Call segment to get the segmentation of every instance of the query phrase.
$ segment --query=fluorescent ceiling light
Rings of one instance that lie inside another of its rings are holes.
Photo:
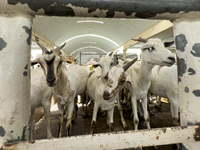
[[[96,37],[104,39],[112,43],[118,47],[120,46],[115,42],[110,39],[100,35],[90,34],[83,34],[85,35],[81,35],[75,36],[65,41],[66,43],[77,38],[85,37],[89,36],[87,37]],[[63,41],[62,45],[64,43]]]
[[[70,55],[73,55],[75,52],[80,51],[83,49],[96,49],[101,51],[105,53],[107,53],[107,52],[100,48],[91,46],[86,46],[88,47],[82,47],[72,52]]]
[[[96,42],[81,42],[84,44],[96,44]]]
[[[105,23],[101,21],[91,20],[84,20],[80,21],[77,21],[77,23],[98,23],[103,24]]]

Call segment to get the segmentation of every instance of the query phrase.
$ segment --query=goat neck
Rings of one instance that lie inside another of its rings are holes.
[[[70,83],[68,79],[68,77],[66,73],[65,68],[61,67],[60,72],[58,75],[58,80],[56,86],[54,86],[53,90],[54,88],[54,91],[55,95],[56,93],[60,95],[65,95],[66,91],[69,91],[70,89]]]

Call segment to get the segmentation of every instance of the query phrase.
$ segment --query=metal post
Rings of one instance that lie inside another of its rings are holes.
[[[176,19],[174,22],[174,33],[177,52],[178,73],[179,89],[180,108],[181,126],[190,125],[196,124],[196,123],[200,122],[200,66],[199,68],[200,60],[200,29],[199,31],[200,23],[200,17],[194,14],[194,15],[183,17],[185,18]],[[200,146],[200,142],[191,142],[189,143],[183,143],[186,149],[193,150],[197,150]]]
[[[123,54],[124,60],[126,60],[126,56],[127,48],[124,48],[123,51],[124,53]]]
[[[19,16],[16,14],[12,14],[0,13],[0,148],[3,143],[9,143],[17,141],[23,141],[28,140],[29,135],[28,130],[29,130],[30,108],[30,55],[31,35],[32,27],[31,29],[32,22],[32,18],[27,15]]]
[[[80,50],[79,57],[79,63],[81,66],[81,52]]]

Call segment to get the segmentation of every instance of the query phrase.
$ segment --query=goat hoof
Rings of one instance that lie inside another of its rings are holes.
[[[154,149],[158,150],[160,148],[158,146],[154,146]]]
[[[62,134],[58,134],[60,135],[57,137],[61,138],[62,136]]]
[[[110,123],[109,126],[110,131],[114,131],[114,123]]]
[[[173,118],[173,125],[176,126],[180,126],[180,122],[178,118]]]
[[[69,125],[67,128],[67,136],[71,136],[71,129]]]
[[[128,130],[128,127],[126,126],[122,127],[125,129],[123,130]]]
[[[149,114],[152,116],[154,116],[154,113],[150,111]]]
[[[93,136],[94,133],[92,128],[90,131],[90,135],[91,133]]]
[[[128,129],[126,124],[123,124],[123,128],[124,130],[128,130]]]

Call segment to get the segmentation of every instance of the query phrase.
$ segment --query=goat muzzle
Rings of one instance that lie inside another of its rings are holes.
[[[46,79],[48,86],[52,87],[55,86],[55,82],[56,78],[48,78]]]
[[[109,100],[110,99],[110,95],[108,91],[104,91],[103,96],[104,100]]]

